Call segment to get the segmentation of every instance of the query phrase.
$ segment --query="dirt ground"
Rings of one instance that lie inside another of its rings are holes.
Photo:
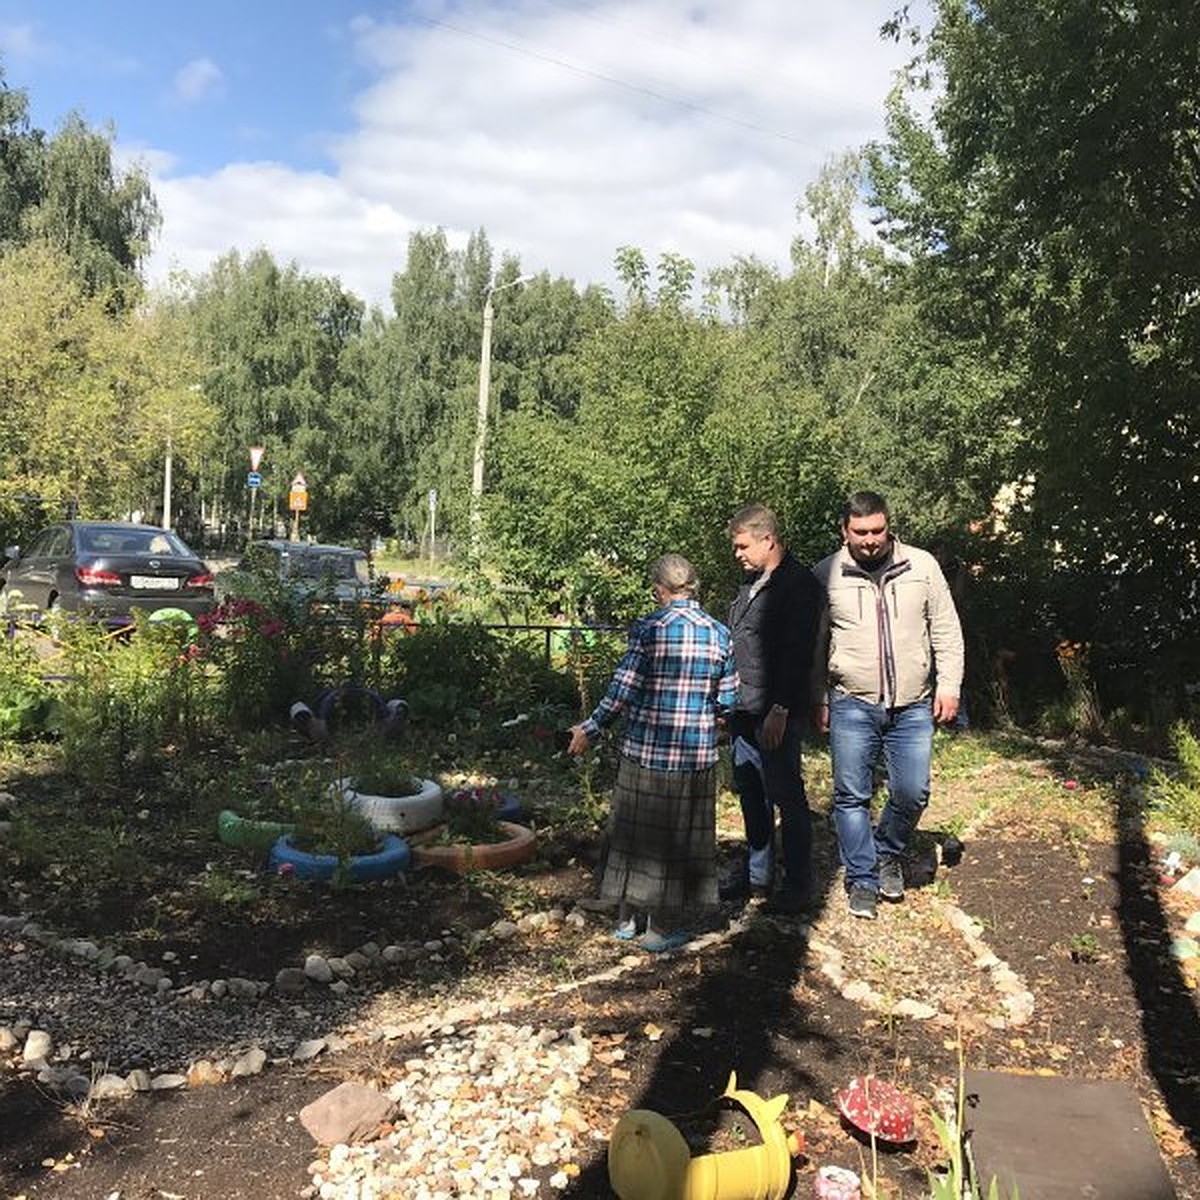
[[[713,1103],[735,1069],[740,1084],[766,1096],[789,1094],[784,1123],[807,1139],[792,1195],[810,1196],[816,1166],[834,1163],[878,1176],[881,1195],[918,1197],[941,1156],[928,1117],[940,1089],[953,1088],[961,1058],[971,1067],[1130,1081],[1142,1102],[1179,1198],[1200,1200],[1200,1024],[1194,987],[1169,953],[1169,935],[1185,917],[1164,893],[1139,816],[1121,803],[1120,761],[1074,757],[1065,749],[1037,760],[981,761],[964,751],[943,767],[925,828],[960,831],[967,853],[868,924],[846,917],[828,821],[818,812],[816,857],[825,895],[810,927],[730,910],[737,929],[703,950],[647,959],[613,978],[593,979],[624,955],[599,915],[583,930],[551,929],[484,946],[470,962],[447,963],[441,980],[454,996],[500,991],[525,998],[511,1019],[538,1025],[579,1025],[594,1047],[580,1108],[601,1136],[630,1108],[652,1108],[675,1119],[695,1148],[727,1148],[746,1136],[735,1115]],[[346,1077],[387,1083],[414,1048],[400,1038],[383,1049],[354,1046],[306,1065],[274,1065],[248,1081],[146,1096],[89,1114],[60,1103],[14,1072],[0,1067],[0,1196],[128,1199],[299,1196],[310,1181],[308,1165],[320,1153],[295,1117],[305,1104]],[[538,860],[505,882],[419,873],[403,888],[309,889],[236,915],[191,912],[169,927],[161,917],[151,935],[124,910],[90,907],[72,933],[120,939],[127,953],[171,949],[197,978],[220,974],[267,978],[311,952],[488,926],[518,902],[530,909],[565,908],[594,893],[595,843],[552,839]],[[832,1097],[850,1078],[869,1071],[904,1087],[918,1105],[918,1141],[871,1162],[871,1151],[838,1119]],[[1034,995],[1032,1017],[1019,1026],[998,1019],[1004,1010],[950,921],[957,910],[976,918],[985,946],[1006,962]],[[428,1010],[430,978],[384,980],[359,1015],[360,1023]],[[564,1194],[578,1198],[609,1197],[604,1141],[597,1136]],[[1080,785],[1059,805],[1045,802],[1056,781],[1069,776]],[[933,1019],[903,1016],[903,999],[929,1006]],[[737,821],[725,810],[722,830],[731,836]]]

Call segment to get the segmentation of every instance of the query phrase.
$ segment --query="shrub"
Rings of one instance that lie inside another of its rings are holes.
[[[173,623],[151,624],[139,621],[133,635],[119,638],[85,622],[62,627],[68,677],[61,690],[59,716],[65,765],[73,774],[102,785],[122,782],[129,769],[154,766],[167,745],[192,745],[204,726],[205,684],[189,626]]]
[[[393,639],[389,667],[398,676],[400,692],[409,703],[413,717],[419,719],[449,720],[466,709],[478,709],[494,698],[499,665],[503,657],[499,639],[477,622],[454,622],[438,620],[418,626],[409,636]]]
[[[229,599],[200,619],[201,631],[200,656],[211,675],[217,716],[237,728],[260,728],[280,718],[294,701],[314,691],[310,656],[306,653],[296,616],[286,605],[274,607],[255,599]]]
[[[1200,741],[1184,722],[1180,722],[1172,727],[1170,737],[1172,746],[1180,764],[1179,773],[1171,774],[1157,768],[1153,771],[1154,807],[1171,825],[1184,832],[1194,832],[1200,828]]]
[[[0,636],[0,740],[28,737],[47,731],[53,722],[54,700],[50,687],[43,681],[37,658],[30,644],[13,636]]]

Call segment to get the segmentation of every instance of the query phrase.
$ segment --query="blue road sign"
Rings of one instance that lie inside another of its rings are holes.
[[[247,487],[252,489],[259,488],[262,482],[262,476],[260,472],[256,471],[249,471],[247,477]]]

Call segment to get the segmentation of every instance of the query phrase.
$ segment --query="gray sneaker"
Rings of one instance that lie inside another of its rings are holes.
[[[863,919],[872,920],[876,919],[877,898],[874,890],[864,884],[855,884],[849,889],[848,898],[849,911],[852,916]]]
[[[891,856],[881,858],[879,864],[879,893],[884,899],[895,902],[901,901],[905,894],[905,887],[902,863],[898,857]]]

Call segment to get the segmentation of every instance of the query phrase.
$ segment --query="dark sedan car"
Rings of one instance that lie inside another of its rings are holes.
[[[113,522],[68,521],[44,529],[27,548],[9,547],[8,560],[0,568],[0,608],[29,607],[42,611],[80,613],[110,621],[128,620],[135,610],[149,612],[165,608],[179,609],[194,615],[210,610],[214,604],[213,576],[207,565],[174,533],[154,526]]]
[[[237,566],[218,575],[216,585],[218,599],[255,594],[254,579],[280,580],[293,595],[326,605],[331,603],[341,608],[351,608],[372,596],[368,559],[363,551],[345,546],[294,542],[274,539],[250,543]]]

